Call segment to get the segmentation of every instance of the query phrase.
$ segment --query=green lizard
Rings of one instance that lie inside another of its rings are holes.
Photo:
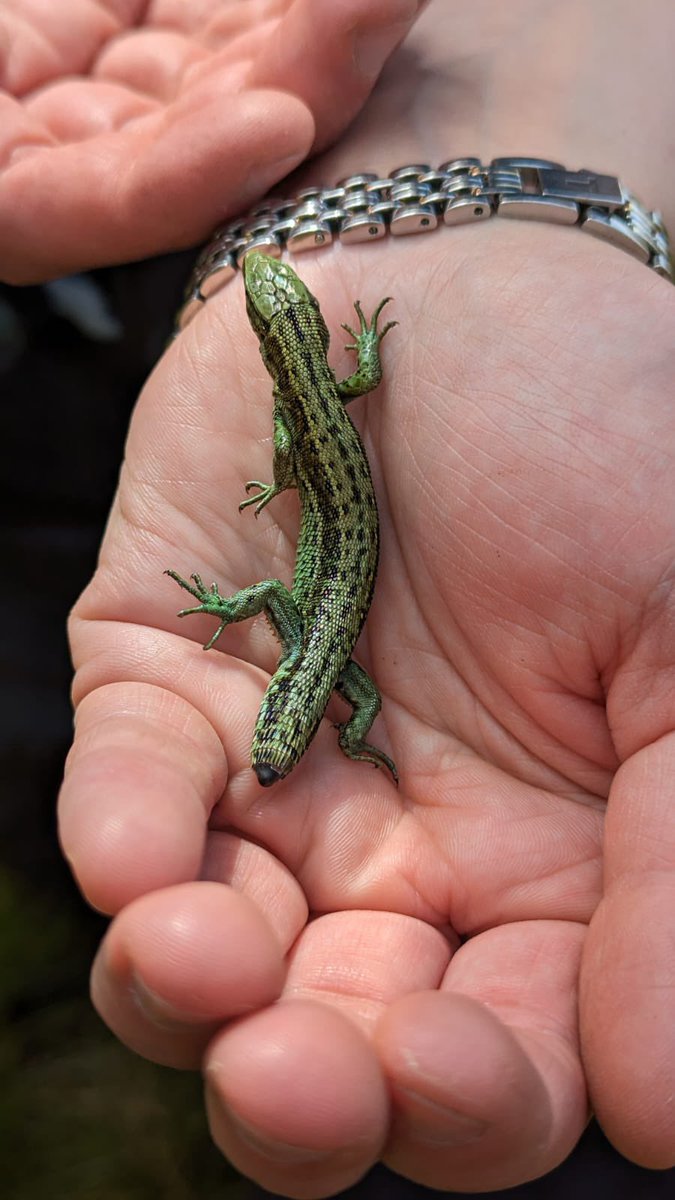
[[[189,582],[170,569],[167,573],[199,602],[178,614],[209,613],[221,622],[204,648],[211,648],[226,625],[264,612],[282,645],[279,663],[263,698],[251,745],[252,765],[261,786],[269,786],[289,774],[310,744],[334,689],[353,707],[351,717],[339,726],[339,745],[349,758],[387,766],[397,782],[396,767],[387,755],[364,740],[381,706],[379,691],[364,670],[350,657],[370,607],[378,564],[379,522],[369,465],[363,444],[344,407],[351,399],[371,391],[381,380],[379,344],[394,322],[377,331],[377,319],[388,298],[379,303],[369,325],[358,302],[354,305],[360,325],[358,333],[345,324],[358,356],[356,373],[338,383],[327,361],[329,333],[315,298],[289,266],[259,252],[248,253],[243,268],[248,318],[259,339],[261,355],[274,383],[274,435],[273,484],[250,480],[245,489],[257,492],[239,505],[239,509],[255,503],[255,515],[286,488],[298,488],[302,514],[292,590],[276,579],[266,580],[224,598],[215,583],[208,589],[195,573]]]

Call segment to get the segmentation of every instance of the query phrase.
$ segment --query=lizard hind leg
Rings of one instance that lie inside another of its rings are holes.
[[[243,589],[228,597],[221,596],[215,583],[206,587],[198,574],[192,574],[193,585],[172,570],[166,570],[166,574],[199,601],[198,605],[179,611],[179,616],[205,613],[219,618],[220,624],[203,649],[211,649],[226,625],[245,620],[262,613],[266,616],[281,645],[281,662],[291,663],[301,652],[303,632],[302,616],[289,589],[279,579],[269,579]]]
[[[395,764],[384,752],[365,740],[368,733],[381,707],[381,698],[376,686],[365,671],[355,661],[350,659],[341,672],[336,685],[336,692],[354,708],[352,714],[347,721],[338,725],[339,734],[338,743],[345,754],[353,760],[368,762],[376,767],[387,766],[395,783],[398,784],[398,774]]]

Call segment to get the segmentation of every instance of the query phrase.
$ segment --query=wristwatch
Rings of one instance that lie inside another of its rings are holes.
[[[499,157],[484,165],[479,158],[467,157],[446,161],[435,169],[425,164],[410,164],[395,169],[385,178],[369,171],[351,175],[330,187],[305,187],[289,199],[267,198],[248,213],[219,227],[196,261],[177,320],[177,329],[183,329],[208,298],[236,274],[247,252],[254,249],[276,257],[329,247],[336,239],[345,245],[381,240],[387,237],[427,233],[439,228],[486,221],[494,216],[575,225],[591,235],[609,241],[673,283],[675,279],[667,232],[660,214],[646,209],[615,177],[585,169],[569,170],[557,162],[527,157]]]

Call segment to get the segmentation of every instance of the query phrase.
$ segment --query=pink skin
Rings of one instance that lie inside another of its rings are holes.
[[[402,785],[342,757],[328,721],[294,774],[267,795],[248,766],[251,731],[276,648],[262,621],[227,628],[214,652],[201,651],[213,622],[175,617],[181,599],[160,573],[168,565],[217,580],[224,592],[293,566],[297,516],[294,496],[281,496],[255,527],[237,512],[237,482],[270,469],[270,392],[237,282],[214,299],[159,363],[138,404],[99,569],[71,618],[78,728],[60,806],[62,842],[87,899],[115,918],[95,965],[93,995],[101,1015],[127,1044],[157,1061],[205,1069],[213,1137],[242,1171],[288,1196],[328,1196],[358,1178],[380,1156],[410,1178],[449,1189],[506,1187],[549,1170],[573,1148],[593,1105],[621,1151],[653,1167],[672,1162],[673,991],[669,983],[675,867],[672,600],[665,585],[672,562],[673,441],[671,403],[675,293],[637,262],[572,230],[497,222],[457,233],[449,257],[444,235],[346,254],[339,282],[329,258],[307,259],[302,274],[335,331],[356,294],[369,306],[392,293],[401,330],[417,331],[384,347],[386,385],[368,404],[365,430],[381,508],[384,547],[378,586],[360,655],[385,695],[377,741],[396,754]],[[336,337],[332,362],[345,374],[349,362]]]
[[[414,23],[420,0],[218,0],[182,1],[112,0],[105,5],[83,0],[67,0],[55,6],[47,0],[17,0],[0,14],[0,274],[7,283],[27,283],[90,266],[139,257],[195,244],[228,214],[252,203],[310,154],[332,142],[361,108],[386,60]]]
[[[243,1172],[285,1195],[316,1198],[344,1188],[381,1156],[405,1176],[448,1190],[505,1187],[547,1171],[571,1150],[592,1108],[621,1152],[650,1167],[672,1166],[675,1141],[675,990],[672,971],[675,868],[673,614],[675,291],[622,253],[570,229],[495,223],[303,260],[300,270],[335,332],[358,296],[368,309],[390,293],[400,327],[386,340],[384,387],[353,414],[366,434],[382,514],[382,568],[359,657],[382,688],[385,706],[373,738],[396,756],[402,783],[343,759],[327,721],[300,767],[270,795],[259,788],[249,766],[250,733],[276,650],[262,621],[229,628],[208,656],[199,648],[214,629],[209,619],[176,619],[180,597],[162,570],[198,571],[226,592],[274,573],[290,578],[298,517],[293,495],[279,497],[257,524],[238,514],[239,484],[270,469],[270,385],[246,319],[239,281],[213,300],[158,364],[139,402],[98,571],[71,618],[78,728],[60,804],[62,842],[85,896],[115,917],[94,968],[93,997],[105,1020],[126,1043],[157,1061],[204,1068],[213,1137]],[[306,181],[457,154],[527,152],[619,173],[675,227],[672,60],[675,13],[670,0],[652,0],[636,55],[634,6],[587,0],[477,0],[469,7],[440,0],[427,13],[330,159],[307,168]],[[143,203],[118,215],[119,256],[170,241],[175,203],[195,237],[216,208],[243,196],[212,156],[249,153],[232,104],[201,107],[201,98],[181,135],[151,156]],[[301,153],[288,106],[301,113],[306,143],[328,128],[341,69],[304,52],[302,73],[290,58],[279,65],[329,101],[276,92],[262,113],[248,92],[261,142]],[[48,270],[43,215],[28,239],[30,213],[10,237],[15,278]],[[166,87],[175,4],[152,85]],[[308,43],[281,39],[267,49],[302,56]],[[188,177],[193,159],[210,163],[203,190]],[[335,336],[331,359],[340,375],[352,369]],[[216,120],[225,127],[204,153],[198,147]],[[312,42],[313,54],[334,53],[328,36]],[[299,2],[282,19],[300,21],[308,6]],[[73,227],[90,219],[80,201]],[[281,83],[268,65],[265,87]]]

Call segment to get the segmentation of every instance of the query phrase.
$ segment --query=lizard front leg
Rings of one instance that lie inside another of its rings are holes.
[[[274,435],[273,483],[269,484],[256,480],[249,480],[244,487],[247,493],[253,488],[260,489],[256,494],[241,502],[239,506],[239,512],[249,506],[255,504],[255,517],[277,495],[288,488],[296,487],[296,483],[292,437],[285,420],[281,405],[275,390],[273,419]]]
[[[380,332],[377,328],[377,321],[383,308],[391,298],[387,297],[377,306],[369,324],[364,315],[359,302],[355,302],[354,306],[359,322],[359,330],[358,334],[350,325],[343,324],[342,328],[354,338],[353,344],[347,345],[344,349],[356,351],[358,358],[356,371],[350,376],[337,383],[338,392],[346,405],[352,399],[365,394],[375,389],[381,381],[382,373],[379,346],[386,333],[398,323],[394,321],[388,322]]]

